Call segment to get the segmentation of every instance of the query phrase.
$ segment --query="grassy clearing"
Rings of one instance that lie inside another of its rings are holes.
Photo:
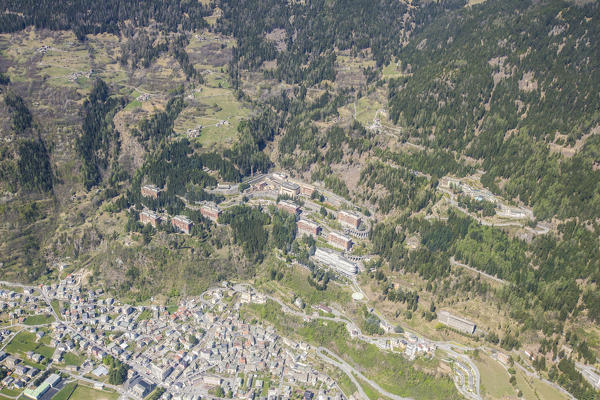
[[[357,387],[348,376],[347,374],[337,367],[333,367],[329,364],[325,364],[327,367],[328,375],[337,383],[339,387],[345,395],[348,398],[357,392]]]
[[[72,394],[69,400],[88,400],[92,399],[97,400],[115,400],[119,398],[119,394],[111,391],[102,391],[98,390],[82,385],[78,385]]]
[[[515,396],[515,390],[509,382],[510,377],[508,373],[500,364],[489,357],[480,353],[479,360],[474,360],[475,363],[480,371],[482,390],[488,398],[495,399],[503,399],[507,397]]]
[[[71,352],[68,352],[64,354],[64,358],[63,362],[67,365],[71,365],[80,366],[84,361],[84,359],[80,356]]]
[[[6,347],[5,350],[8,353],[18,353],[22,355],[29,351],[36,352],[45,356],[45,358],[48,353],[49,349],[52,350],[51,348],[40,343],[37,343],[35,334],[27,331],[22,331],[16,335]]]
[[[386,399],[386,398],[381,395],[378,391],[369,384],[355,375],[355,377],[360,384],[368,398],[371,400]]]
[[[549,385],[537,379],[533,379],[531,382],[533,389],[534,393],[536,393],[539,399],[550,400],[564,400],[568,399],[568,397]]]
[[[175,122],[174,131],[180,134],[185,134],[188,130],[202,127],[200,137],[195,140],[207,147],[214,145],[228,145],[234,142],[238,134],[237,129],[240,122],[250,116],[250,110],[237,100],[231,90],[226,88],[224,76],[211,83],[204,85],[192,93],[196,104],[192,104],[184,109]],[[217,87],[220,82],[222,87]]]
[[[61,317],[60,308],[60,304],[59,300],[55,299],[54,298],[51,302],[51,306],[55,313],[62,319]]]
[[[48,314],[40,314],[38,315],[33,315],[26,318],[24,322],[25,325],[40,325],[49,324],[55,321],[55,319],[52,315]]]
[[[356,119],[364,125],[367,126],[371,125],[379,109],[382,108],[382,104],[381,104],[374,99],[370,97],[361,97],[356,103]]]
[[[9,397],[6,397],[12,400],[21,394],[22,390],[10,389],[6,388],[2,388],[0,391],[0,394],[3,394]]]
[[[147,320],[151,318],[152,317],[152,313],[151,310],[147,309],[144,309],[140,314],[137,319],[138,321]]]
[[[70,382],[63,387],[53,398],[53,400],[68,400],[71,396],[74,391],[77,387],[77,383],[75,382]]]
[[[320,304],[338,304],[345,305],[351,302],[351,292],[348,288],[330,283],[327,289],[323,291],[317,290],[308,283],[309,272],[305,269],[297,265],[287,266],[275,260],[270,260],[269,265],[273,268],[278,268],[283,270],[284,276],[281,281],[270,281],[265,277],[263,281],[256,283],[270,292],[283,294],[283,300],[291,299],[292,294],[301,297],[306,304],[310,306]]]
[[[396,78],[400,77],[404,75],[399,69],[397,64],[395,62],[391,62],[391,63],[385,66],[382,70],[382,74],[384,79],[389,79]]]

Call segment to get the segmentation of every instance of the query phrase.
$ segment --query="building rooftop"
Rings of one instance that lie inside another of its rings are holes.
[[[299,225],[300,223],[304,224],[313,228],[318,228],[319,226],[318,224],[312,221],[305,219],[301,219],[298,221]]]
[[[298,208],[298,205],[290,201],[282,200],[280,200],[278,204],[278,205],[282,205],[287,206],[287,207]]]
[[[176,216],[172,218],[188,224],[191,224],[192,222],[189,218],[183,215],[176,215]]]
[[[281,186],[286,189],[295,190],[299,190],[300,186],[297,184],[292,182],[288,182],[286,181],[281,183]]]

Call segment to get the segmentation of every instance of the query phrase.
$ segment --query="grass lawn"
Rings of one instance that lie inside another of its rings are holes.
[[[338,368],[332,366],[328,364],[324,364],[329,367],[328,370],[328,374],[338,385],[347,398],[348,398],[352,395],[358,391],[355,385],[345,372]]]
[[[4,387],[1,391],[0,389],[0,394],[3,394],[12,398],[16,397],[17,396],[22,392],[21,390],[17,390],[5,388]]]
[[[492,399],[503,399],[507,397],[516,397],[516,391],[509,382],[510,377],[508,373],[499,363],[488,356],[480,353],[480,360],[473,360],[480,371],[482,391]]]
[[[36,343],[36,339],[35,334],[27,331],[22,331],[16,335],[10,343],[6,346],[5,351],[8,353],[19,353],[24,354],[29,351],[36,351],[37,347],[44,346]]]
[[[71,382],[67,384],[53,397],[53,400],[68,400],[76,388],[77,387],[77,383],[75,382]]]
[[[370,400],[374,400],[383,399],[384,397],[380,395],[378,391],[369,384],[363,380],[356,376],[355,377],[358,381],[362,387],[365,393]]]
[[[175,304],[176,305],[168,305],[166,306],[166,310],[169,314],[173,314],[174,313],[178,310],[179,306]]]
[[[55,321],[55,319],[52,315],[48,314],[40,314],[38,315],[33,315],[26,318],[24,322],[25,325],[42,325],[51,323]]]
[[[109,391],[102,391],[98,390],[79,384],[69,399],[70,400],[115,400],[119,398],[119,394],[115,392]]]
[[[566,400],[568,396],[566,396],[554,388],[547,384],[539,380],[535,379],[531,382],[533,387],[534,392],[538,395],[540,399],[549,400]]]
[[[328,304],[338,303],[344,305],[351,301],[351,293],[350,289],[336,285],[332,281],[328,286],[326,290],[322,291],[317,290],[309,284],[307,279],[309,272],[303,268],[298,266],[287,267],[287,265],[284,270],[284,277],[280,282],[266,280],[263,285],[284,293],[290,297],[292,292],[302,298],[305,303],[310,306],[323,303]]]
[[[382,105],[375,100],[369,97],[361,97],[356,103],[356,119],[358,120],[365,126],[371,125],[377,113],[378,109],[382,108]]]
[[[384,79],[397,78],[403,76],[402,72],[398,69],[398,67],[395,62],[391,62],[391,63],[385,66],[382,70],[382,74],[384,78]]]
[[[83,363],[84,359],[78,355],[71,352],[68,352],[64,354],[64,363],[67,365],[72,365],[79,366]]]
[[[146,309],[141,312],[137,319],[138,321],[147,320],[151,318],[152,317],[152,313],[151,310],[147,309]]]
[[[59,300],[55,299],[54,298],[51,302],[51,306],[56,314],[57,315],[61,318],[60,307],[60,305]]]

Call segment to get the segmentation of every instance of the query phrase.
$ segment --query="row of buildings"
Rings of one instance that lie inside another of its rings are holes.
[[[202,216],[216,223],[221,213],[221,211],[216,204],[209,202],[204,202],[200,207],[200,211]],[[174,227],[183,233],[190,234],[192,229],[193,223],[187,216],[181,215],[177,215],[171,219],[171,222]],[[155,228],[163,222],[161,216],[154,212],[146,209],[140,213],[139,219],[142,224],[150,224]],[[162,190],[154,185],[145,185],[141,187],[141,192],[142,196],[157,199],[161,196]]]
[[[297,222],[298,234],[311,236],[315,238],[321,234],[322,230],[321,226],[315,222],[301,217]],[[327,234],[327,240],[328,244],[345,251],[349,251],[352,247],[353,243],[351,238],[340,233],[333,231]],[[297,217],[301,211],[300,207],[291,201],[282,200],[277,203],[278,209],[289,213]],[[348,214],[345,212],[339,212],[338,216],[343,213]]]
[[[185,216],[181,215],[178,215],[171,218],[171,223],[173,227],[186,234],[190,234],[193,226],[193,222]],[[161,216],[154,212],[146,209],[142,211],[139,215],[139,219],[142,224],[150,224],[155,228],[163,222],[163,220]]]

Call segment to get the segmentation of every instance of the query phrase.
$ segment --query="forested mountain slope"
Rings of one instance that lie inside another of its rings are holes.
[[[434,334],[493,346],[500,351],[526,350],[533,355],[532,368],[584,400],[598,396],[574,369],[575,362],[595,363],[600,350],[600,51],[600,7],[597,1],[538,1],[490,0],[469,6],[466,1],[328,0],[102,1],[0,1],[0,216],[0,271],[6,278],[29,281],[54,279],[60,266],[90,270],[90,280],[141,303],[158,294],[172,300],[228,278],[251,278],[269,268],[271,277],[286,273],[272,268],[273,259],[306,263],[314,241],[297,238],[295,221],[273,209],[247,206],[246,191],[237,196],[213,190],[221,182],[232,186],[255,174],[277,170],[330,191],[370,218],[368,239],[362,240],[353,255],[370,257],[360,278],[391,321],[428,329]],[[436,327],[436,310],[443,308],[474,320],[485,334],[466,338]],[[189,235],[179,235],[169,222],[155,227],[139,223],[141,210],[154,211],[166,219],[183,213],[195,224]],[[218,226],[201,215],[197,203],[206,200],[229,207]],[[453,183],[459,180],[482,191],[485,186],[499,203],[470,197]],[[331,224],[337,208],[315,193],[322,210],[310,217]],[[309,284],[326,294],[329,274],[313,270]],[[150,184],[162,189],[157,199],[141,195],[141,186]],[[501,208],[523,211],[523,218],[498,217]]]
[[[575,217],[594,219],[600,215],[600,182],[598,178],[600,119],[600,48],[594,44],[600,35],[600,10],[594,1],[582,6],[571,2],[492,1],[443,16],[420,31],[398,55],[408,76],[390,82],[390,111],[392,119],[429,146],[447,149],[481,160],[481,166],[486,172],[481,181],[491,188],[534,207],[535,215],[541,218],[556,216],[560,218]]]

